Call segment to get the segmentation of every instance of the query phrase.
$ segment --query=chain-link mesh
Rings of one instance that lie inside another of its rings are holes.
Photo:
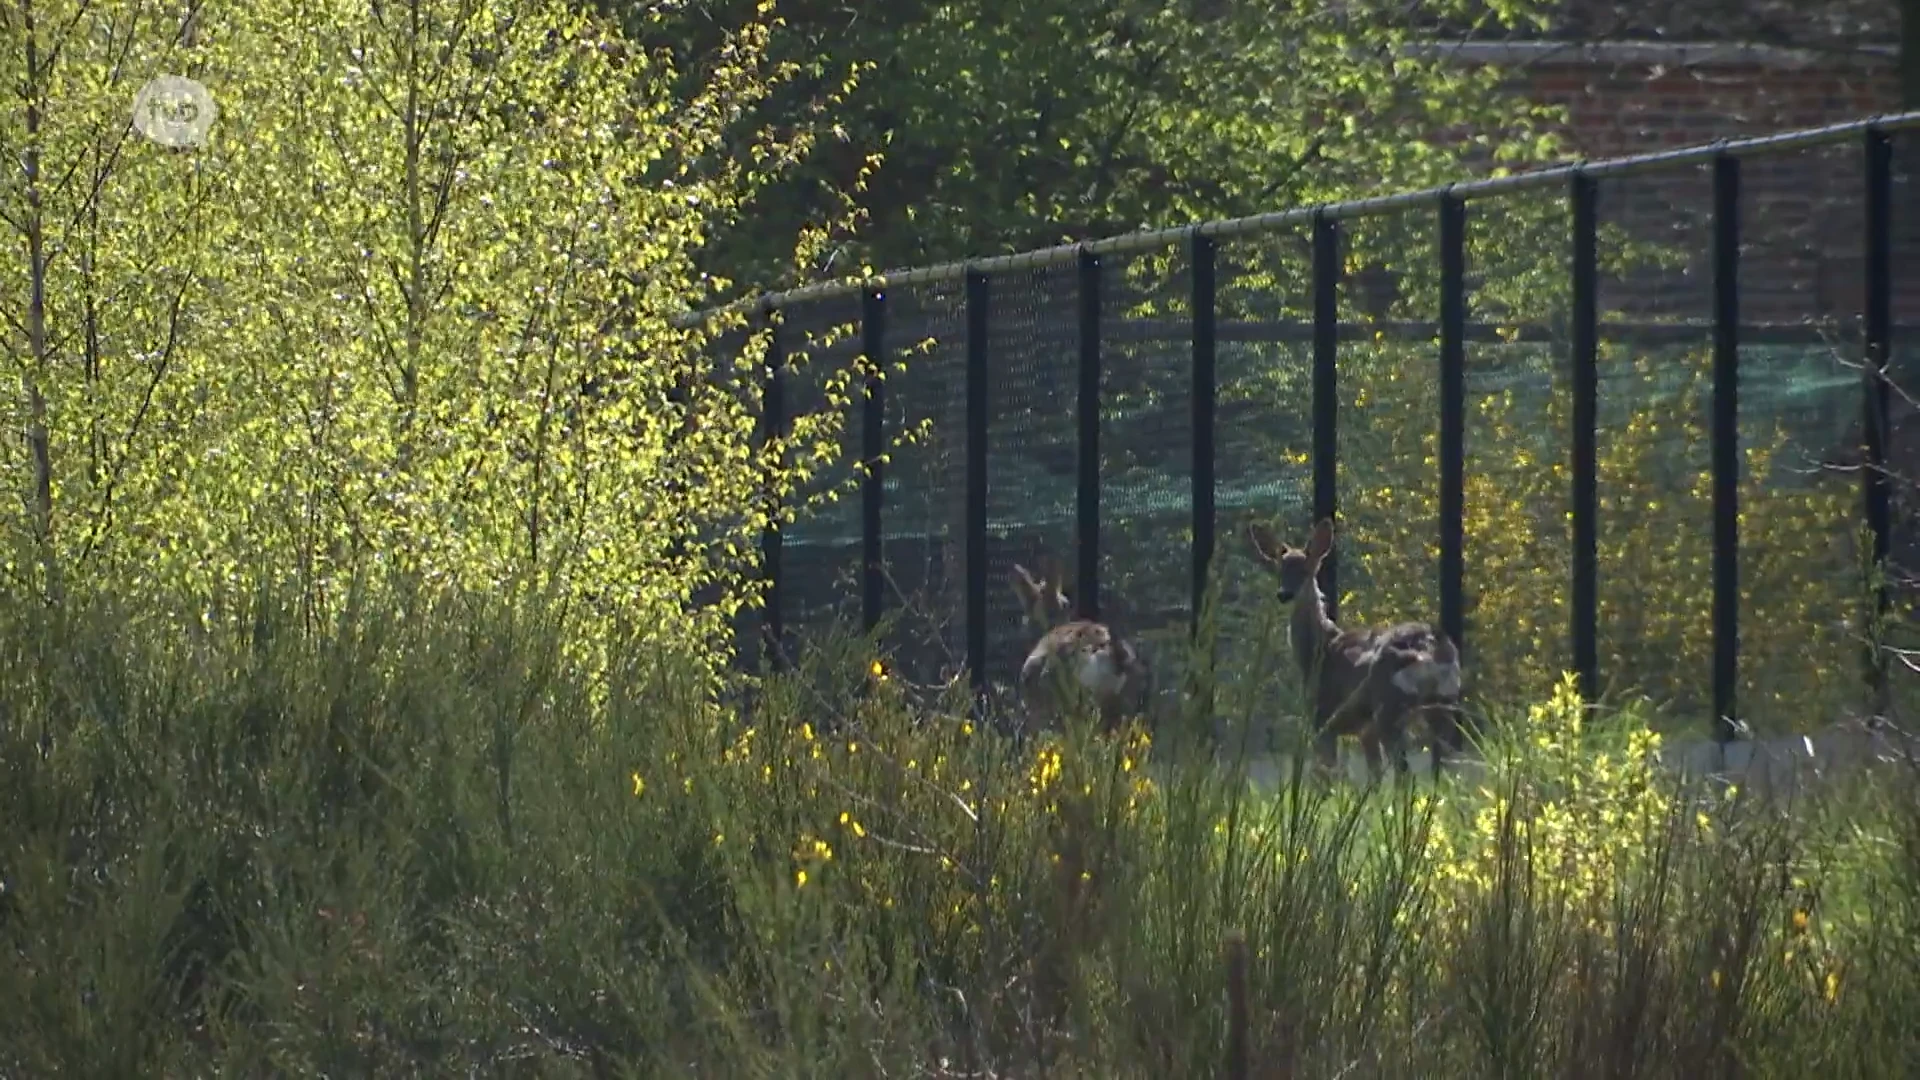
[[[1216,550],[1210,566],[1216,597],[1212,618],[1216,636],[1215,681],[1219,733],[1255,750],[1271,748],[1284,734],[1273,722],[1298,711],[1300,679],[1285,648],[1286,612],[1276,597],[1276,580],[1255,558],[1247,527],[1258,519],[1295,546],[1304,543],[1312,524],[1312,395],[1311,256],[1307,230],[1292,230],[1221,242],[1216,252]]]
[[[1438,216],[1432,205],[1342,223],[1343,279],[1339,293],[1338,472],[1339,541],[1336,546],[1339,623],[1347,627],[1439,618],[1439,517]]]
[[[887,349],[895,369],[888,372],[884,399],[889,460],[884,467],[883,555],[889,608],[894,612],[893,630],[886,644],[900,672],[920,684],[943,682],[958,673],[964,663],[966,360],[965,282],[953,280],[892,290],[887,296]]]
[[[1741,464],[1739,541],[1740,647],[1737,701],[1740,718],[1761,732],[1816,730],[1859,713],[1866,704],[1861,632],[1867,583],[1861,558],[1862,490],[1857,458],[1862,444],[1865,154],[1857,142],[1752,158],[1742,163],[1740,301],[1742,332],[1739,396]]]
[[[1100,460],[1100,614],[1106,621],[1145,645],[1161,687],[1180,687],[1188,657],[1192,574],[1192,344],[1190,260],[1185,249],[1171,248],[1103,259]]]
[[[860,355],[859,331],[862,297],[854,294],[796,305],[783,311],[778,340],[788,363],[784,382],[787,411],[795,431],[804,431],[813,417],[830,418],[839,425],[839,453],[795,494],[804,510],[799,520],[783,530],[782,561],[778,595],[784,627],[783,652],[795,657],[808,638],[843,618],[856,627],[860,618],[861,507],[856,468],[861,456],[861,415],[857,381],[851,400],[843,392],[831,395],[836,372],[842,372]]]
[[[1463,546],[1468,691],[1476,700],[1505,702],[1534,699],[1548,691],[1551,680],[1572,667],[1571,626],[1572,527],[1570,519],[1572,426],[1571,355],[1571,218],[1567,188],[1555,186],[1469,204],[1466,237],[1467,294]]]
[[[1009,579],[1016,561],[1038,571],[1044,559],[1053,558],[1071,575],[1074,551],[1077,462],[1077,269],[1071,263],[996,275],[991,284],[991,327],[989,335],[988,576],[988,679],[1012,686],[1025,654],[1038,635],[1027,624]]]
[[[1681,716],[1701,718],[1689,729],[1702,732],[1712,705],[1712,540],[1710,419],[1712,318],[1712,180],[1710,167],[1700,165],[1602,180],[1598,185],[1599,318],[1596,465],[1598,492],[1598,652],[1601,684],[1618,695],[1645,695]]]
[[[1891,502],[1891,533],[1885,574],[1895,619],[1878,635],[1886,646],[1908,650],[1920,648],[1920,637],[1911,633],[1912,616],[1920,599],[1920,559],[1920,411],[1911,403],[1920,392],[1920,133],[1902,132],[1893,141],[1891,314],[1893,322],[1890,363],[1893,390],[1885,445]],[[1920,681],[1909,677],[1892,680],[1893,704],[1903,715],[1920,706]],[[1896,673],[1905,671],[1905,662],[1895,655],[1884,657]]]

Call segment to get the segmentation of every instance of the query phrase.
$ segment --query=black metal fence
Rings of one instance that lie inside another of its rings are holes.
[[[865,464],[857,498],[765,538],[769,599],[757,630],[777,663],[812,629],[840,616],[870,628],[902,608],[887,643],[901,667],[928,681],[967,672],[979,690],[1008,679],[1031,640],[1003,578],[1012,564],[1050,553],[1071,562],[1075,606],[1147,640],[1174,687],[1204,595],[1215,586],[1219,676],[1266,677],[1234,663],[1273,598],[1246,550],[1244,522],[1262,517],[1303,538],[1312,520],[1338,512],[1344,533],[1325,583],[1339,619],[1435,618],[1464,647],[1471,694],[1519,699],[1569,669],[1587,693],[1643,693],[1731,738],[1744,719],[1772,727],[1816,727],[1878,700],[1863,642],[1876,611],[1867,570],[1904,542],[1905,486],[1886,478],[1908,456],[1890,383],[1920,365],[1907,324],[1920,322],[1920,186],[1909,163],[1920,148],[1918,113],[885,275],[864,284],[809,287],[756,302],[774,332],[764,391],[768,431],[826,406],[820,374],[859,352],[880,372],[905,357],[903,375],[871,378],[851,407],[835,483]]]

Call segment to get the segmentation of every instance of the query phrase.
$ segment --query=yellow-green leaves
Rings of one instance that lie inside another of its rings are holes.
[[[670,639],[710,639],[752,588],[748,573],[770,494],[789,489],[831,451],[800,424],[779,466],[754,448],[758,362],[766,343],[728,323],[678,328],[669,319],[728,288],[701,255],[718,225],[737,219],[759,190],[807,152],[811,130],[741,134],[738,122],[793,69],[767,59],[767,10],[731,34],[722,63],[688,74],[563,0],[411,0],[397,4],[280,0],[201,11],[193,48],[179,47],[160,7],[128,22],[72,2],[33,5],[38,69],[10,19],[5,62],[39,102],[30,133],[23,104],[0,112],[9,161],[38,154],[38,216],[17,183],[0,190],[9,232],[0,288],[22,298],[37,275],[48,298],[44,335],[8,334],[4,348],[34,389],[0,402],[10,428],[24,428],[31,405],[49,419],[51,522],[6,521],[15,537],[47,532],[55,563],[77,566],[100,587],[219,592],[260,568],[315,599],[369,564],[478,590],[537,588],[597,599],[584,626],[615,615]],[[162,70],[201,77],[220,100],[222,119],[206,149],[176,153],[121,138],[139,83]],[[33,476],[12,439],[0,464],[22,486]],[[694,591],[718,592],[719,603],[693,608]]]

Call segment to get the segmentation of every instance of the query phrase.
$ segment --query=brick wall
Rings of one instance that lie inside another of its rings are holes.
[[[1507,68],[1514,91],[1567,113],[1562,132],[1576,155],[1590,159],[1619,157],[1851,121],[1898,109],[1897,71],[1891,52],[1869,48],[1817,53],[1777,48],[1713,44],[1510,42],[1437,47],[1461,62]],[[1743,163],[1743,319],[1760,322],[1846,319],[1861,310],[1861,143],[1856,138],[1819,149],[1747,158]],[[1705,317],[1711,293],[1706,261],[1711,239],[1710,171],[1703,165],[1602,181],[1601,220],[1694,255],[1687,267],[1603,284],[1602,306],[1633,316]],[[1920,212],[1897,213],[1897,260],[1909,268],[1896,284],[1897,318],[1920,317]],[[1905,138],[1895,207],[1917,204],[1906,163],[1920,156],[1920,133]]]
[[[1516,89],[1537,101],[1565,108],[1570,115],[1566,133],[1582,155],[1610,157],[1843,122],[1898,109],[1896,69],[1886,57],[1870,54],[1805,59],[1773,50],[1698,50],[1690,55],[1681,47],[1670,53],[1593,50],[1589,58],[1575,54],[1529,61],[1515,74]]]

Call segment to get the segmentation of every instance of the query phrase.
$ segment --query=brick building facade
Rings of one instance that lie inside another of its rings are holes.
[[[1509,70],[1514,92],[1565,111],[1564,136],[1576,155],[1595,160],[1842,123],[1900,110],[1897,58],[1891,45],[1849,42],[1822,49],[1706,42],[1620,41],[1608,42],[1522,41],[1436,45],[1423,50]],[[1861,148],[1856,139],[1819,149],[1750,158],[1743,164],[1743,318],[1766,324],[1844,319],[1860,311],[1863,278]],[[1690,267],[1656,279],[1613,283],[1602,306],[1650,315],[1671,314],[1706,303],[1705,249],[1710,237],[1710,178],[1705,166],[1602,182],[1602,219],[1699,254]],[[1896,318],[1920,321],[1920,208],[1908,163],[1920,158],[1920,133],[1905,138],[1896,181]]]

